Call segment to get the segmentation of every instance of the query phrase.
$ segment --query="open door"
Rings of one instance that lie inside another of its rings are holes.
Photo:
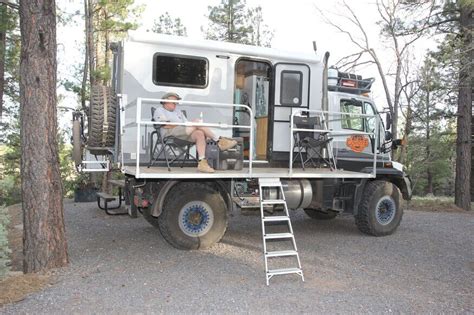
[[[310,71],[309,66],[303,64],[281,63],[275,64],[274,75],[274,87],[273,104],[270,104],[270,110],[272,114],[271,139],[270,148],[272,152],[272,160],[288,160],[288,153],[290,150],[290,116],[293,108],[309,108],[309,93]]]
[[[267,160],[268,139],[268,102],[270,94],[269,89],[269,82],[271,70],[270,64],[265,61],[242,58],[236,62],[235,99],[236,103],[244,104],[251,107],[254,115],[250,118],[250,114],[247,110],[239,109],[234,112],[234,120],[235,124],[248,125],[253,119],[254,127],[254,140],[252,144],[249,144],[249,134],[248,130],[236,130],[233,136],[244,138],[244,156],[247,160],[249,156],[249,146],[253,145],[254,161],[263,161]]]

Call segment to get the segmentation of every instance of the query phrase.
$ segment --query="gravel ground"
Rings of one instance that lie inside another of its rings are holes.
[[[305,283],[297,275],[277,276],[266,287],[264,278],[259,216],[243,215],[236,211],[231,214],[229,228],[221,243],[206,251],[182,251],[174,249],[165,242],[158,231],[141,218],[115,217],[107,216],[92,203],[80,204],[66,202],[66,215],[70,265],[59,272],[57,283],[43,291],[31,295],[21,302],[0,309],[0,313],[10,314],[93,313],[378,313],[474,313],[474,215],[461,213],[435,213],[406,211],[403,222],[395,235],[379,238],[365,236],[358,232],[350,215],[330,221],[320,222],[307,218],[303,212],[292,212],[293,225],[305,275]]]

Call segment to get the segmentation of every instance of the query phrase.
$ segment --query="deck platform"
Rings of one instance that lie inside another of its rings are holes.
[[[170,172],[166,167],[154,166],[149,168],[145,166],[141,166],[137,175],[136,166],[124,166],[123,170],[125,174],[132,175],[138,178],[171,179],[182,179],[191,178],[195,179],[202,178],[372,178],[374,174],[339,170],[330,171],[330,169],[322,168],[307,168],[304,170],[301,168],[294,168],[291,175],[288,168],[260,167],[254,167],[250,175],[248,168],[244,167],[243,170],[218,170],[214,173],[202,173],[197,171],[196,167],[172,167]]]

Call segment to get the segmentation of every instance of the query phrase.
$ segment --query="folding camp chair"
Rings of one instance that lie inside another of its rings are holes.
[[[160,124],[153,124],[154,130],[150,135],[150,161],[148,168],[152,167],[157,162],[164,159],[161,156],[163,155],[167,165],[168,171],[172,171],[170,167],[174,162],[179,161],[181,162],[180,168],[184,167],[185,162],[190,160],[198,162],[196,158],[190,152],[191,147],[195,145],[195,143],[174,137],[175,136],[167,136],[163,137],[161,133],[161,128],[164,126]],[[152,115],[151,121],[156,122],[154,115],[156,108],[152,107],[151,109]],[[156,141],[154,139],[156,135]]]
[[[299,158],[304,171],[306,165],[309,163],[314,167],[321,167],[321,165],[326,165],[332,170],[336,168],[330,147],[330,143],[333,139],[328,137],[328,131],[295,131],[293,135],[294,139],[293,151],[297,148],[297,153],[293,159],[292,164]],[[294,124],[297,129],[324,130],[320,117],[314,117],[294,116]]]

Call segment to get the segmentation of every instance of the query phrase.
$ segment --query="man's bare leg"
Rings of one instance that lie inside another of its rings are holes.
[[[215,135],[213,131],[209,128],[208,127],[192,126],[188,126],[190,127],[186,127],[186,132],[191,135],[195,132],[197,131],[201,131],[205,136],[206,137],[211,139],[218,143],[219,148],[223,151],[227,150],[234,147],[237,143],[238,142],[232,139],[222,138],[221,138]]]
[[[205,156],[206,141],[204,132],[203,132],[200,130],[194,130],[191,134],[191,138],[196,144],[197,151],[200,159],[204,158]]]
[[[205,158],[206,141],[206,137],[203,131],[199,130],[195,130],[190,134],[191,138],[196,144],[197,151],[199,156],[198,171],[206,173],[213,173],[215,170],[211,167],[210,167]]]

